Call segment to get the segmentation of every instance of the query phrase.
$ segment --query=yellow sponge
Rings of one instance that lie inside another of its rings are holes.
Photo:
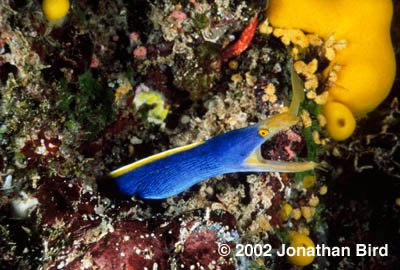
[[[332,68],[334,64],[341,67],[337,74],[337,81],[328,89],[330,100],[341,103],[347,107],[355,117],[362,116],[376,108],[387,96],[392,86],[395,76],[396,63],[390,35],[390,25],[393,11],[392,0],[270,0],[267,16],[272,26],[283,28],[298,28],[308,32],[317,34],[326,40],[332,35],[337,40],[343,40],[347,42],[346,48],[336,52],[336,56],[329,67],[324,72],[325,76]],[[336,108],[337,106],[326,106],[325,107]],[[328,126],[330,121],[327,116]],[[330,110],[325,108],[325,112]]]
[[[338,102],[328,101],[324,107],[324,114],[326,118],[327,122],[326,128],[332,138],[338,141],[344,140],[348,138],[353,132],[355,128],[356,123],[352,113],[346,106]]]
[[[42,5],[42,9],[44,13],[44,14],[48,20],[53,21],[63,18],[67,13],[69,11],[70,5],[70,4],[69,0],[43,0]]]

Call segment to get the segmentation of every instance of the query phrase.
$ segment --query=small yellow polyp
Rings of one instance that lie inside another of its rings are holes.
[[[332,101],[329,101],[324,107],[324,115],[327,121],[327,125],[326,126],[327,130],[332,138],[338,141],[346,140],[353,132],[355,128],[355,120],[351,111],[344,105],[340,103]]]
[[[308,247],[309,248],[314,248],[315,250],[315,245],[313,241],[307,236],[296,232],[292,232],[289,236],[290,242],[290,246],[296,249],[297,248],[305,248],[307,252]],[[308,265],[312,263],[315,257],[316,256],[308,256],[306,251],[304,255],[302,251],[298,251],[294,256],[289,256],[287,257],[289,262],[294,265],[299,266],[304,266]],[[315,255],[315,251],[314,249],[314,253]]]
[[[42,7],[44,14],[48,20],[53,21],[63,18],[67,13],[68,12],[70,7],[70,3],[69,0],[43,0],[42,5]]]
[[[288,220],[291,213],[293,209],[291,205],[287,203],[285,204],[284,204],[280,212],[280,216],[283,221],[287,221]]]

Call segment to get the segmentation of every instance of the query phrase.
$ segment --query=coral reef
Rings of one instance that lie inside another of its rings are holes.
[[[399,198],[398,134],[399,130],[398,79],[388,99],[367,117],[359,120],[352,136],[341,142],[330,139],[325,129],[331,120],[322,110],[333,92],[329,86],[339,82],[344,72],[335,63],[354,48],[352,43],[378,37],[382,43],[367,42],[367,45],[390,44],[385,33],[377,34],[374,27],[379,25],[371,19],[368,32],[360,31],[349,37],[330,32],[325,35],[298,26],[294,29],[277,28],[274,19],[263,12],[265,1],[253,0],[184,1],[180,0],[134,1],[72,1],[67,14],[60,23],[54,24],[43,13],[41,1],[25,0],[19,1],[1,0],[0,10],[0,269],[95,269],[98,265],[119,269],[275,269],[296,269],[286,259],[275,254],[283,244],[289,245],[291,231],[306,235],[316,244],[347,245],[353,247],[355,243],[389,244],[389,257],[317,257],[305,269],[364,269],[371,266],[377,269],[399,268],[399,260],[393,252],[399,248],[398,224],[400,212],[395,200]],[[103,176],[122,166],[169,149],[202,141],[223,133],[250,125],[290,110],[291,92],[290,70],[292,65],[304,81],[306,100],[299,106],[301,122],[276,136],[262,146],[261,156],[274,160],[319,162],[321,169],[297,174],[263,173],[251,174],[237,173],[211,178],[174,197],[158,201],[126,198],[114,190],[113,182]],[[232,249],[237,243],[271,245],[272,257],[219,257],[216,249],[221,244],[228,244]],[[393,70],[388,65],[380,70],[386,82],[375,97],[358,104],[368,111],[377,105],[387,93]],[[393,38],[397,59],[399,55],[399,4],[394,2]],[[389,46],[381,54],[368,53],[373,59],[390,61]],[[352,18],[341,21],[333,11],[329,22],[350,25]],[[369,83],[365,78],[356,77],[358,82]],[[270,9],[278,1],[270,0]],[[372,87],[381,81],[370,81]]]

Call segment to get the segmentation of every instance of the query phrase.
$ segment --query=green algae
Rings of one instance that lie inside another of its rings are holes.
[[[86,129],[87,134],[86,138],[91,139],[99,135],[101,130],[115,119],[115,113],[112,106],[114,101],[114,96],[111,90],[103,87],[93,76],[92,72],[89,70],[78,77],[79,85],[79,90],[75,92],[72,91],[72,86],[66,83],[66,80],[60,81],[58,89],[58,95],[57,107],[62,115],[66,116],[65,126],[72,131],[76,129],[76,125],[78,124]]]
[[[209,18],[205,15],[207,14],[196,14],[194,20],[194,27],[195,25],[196,29],[201,30],[207,28],[209,26],[210,22]]]

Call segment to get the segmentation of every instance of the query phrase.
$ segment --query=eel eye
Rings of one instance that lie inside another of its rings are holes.
[[[268,136],[269,132],[267,129],[260,129],[259,131],[259,135],[263,137],[264,137]]]

